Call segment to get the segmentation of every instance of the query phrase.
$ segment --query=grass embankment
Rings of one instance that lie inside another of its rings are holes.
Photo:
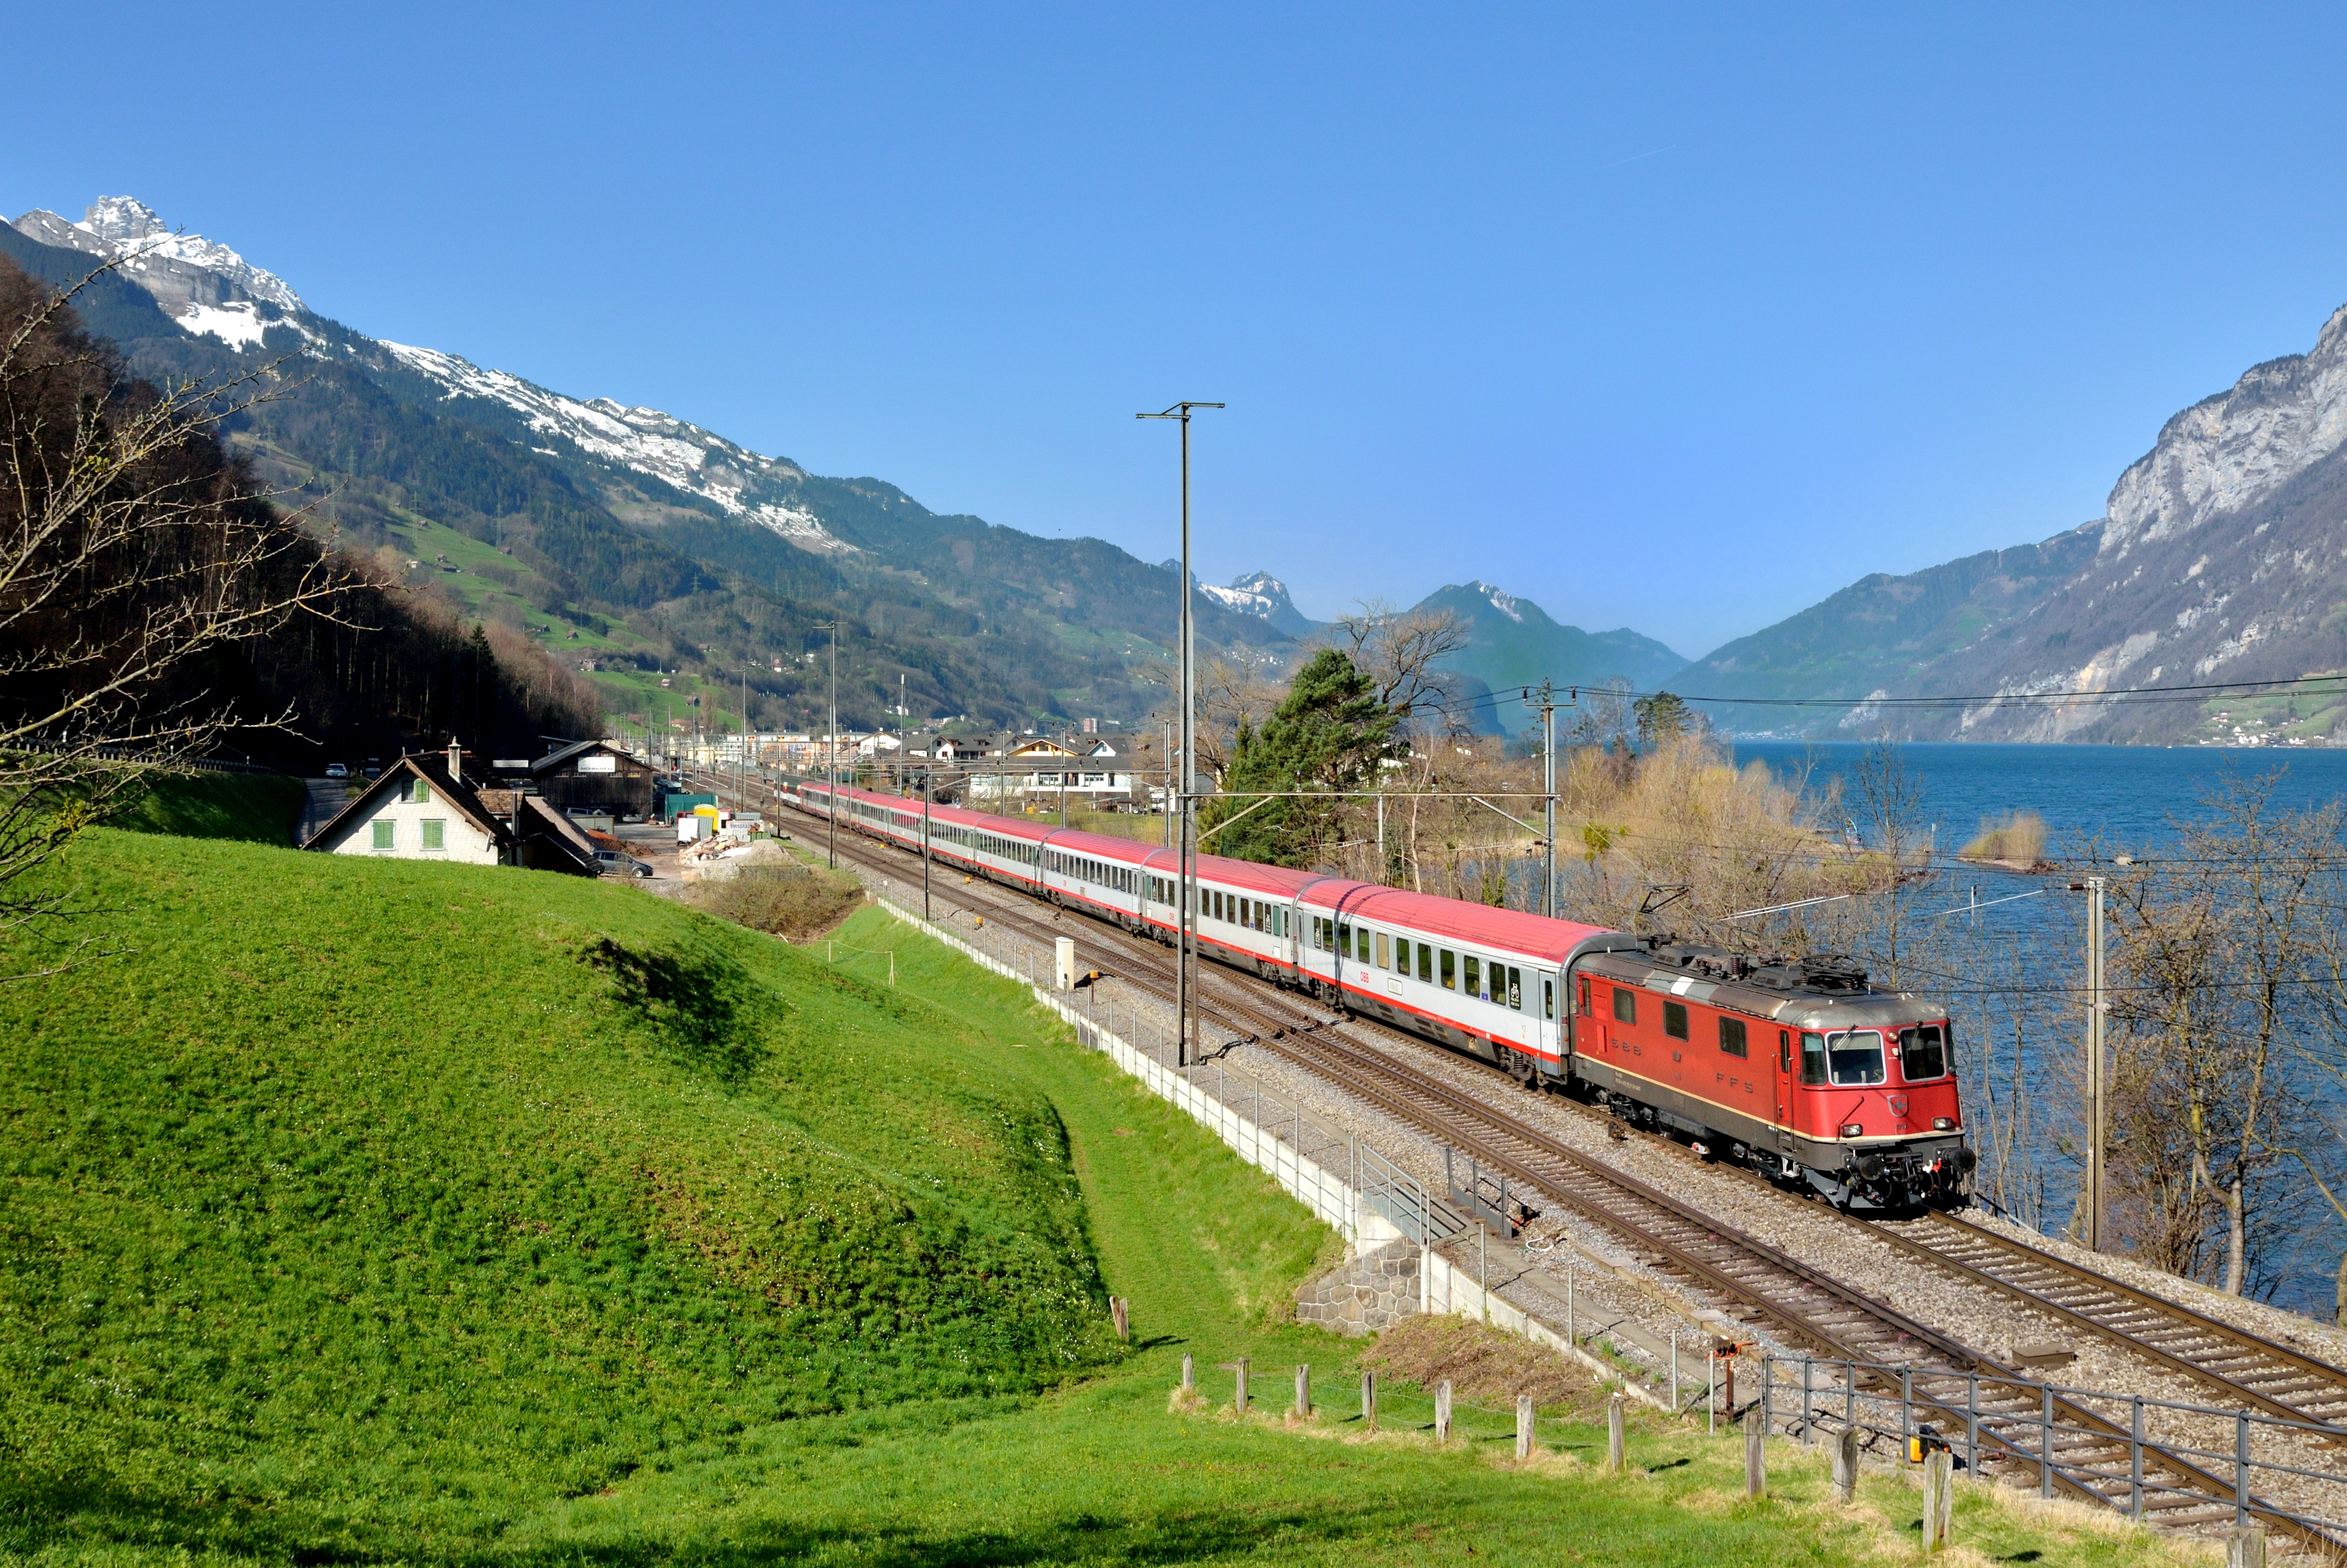
[[[1348,1443],[1339,1363],[1358,1348],[1276,1320],[1294,1282],[1327,1255],[1328,1237],[1261,1176],[1046,1020],[1020,991],[868,908],[840,929],[837,965],[612,884],[97,833],[74,856],[135,955],[13,993],[0,1152],[0,1553],[43,1562],[446,1560],[504,1563],[809,1561],[883,1564],[1152,1561],[1408,1562],[1471,1551],[1501,1561],[1807,1563],[1898,1549],[1915,1496],[1885,1481],[1855,1513],[1825,1506],[1813,1466],[1759,1505],[1730,1500],[1739,1450],[1682,1429],[1634,1427],[1635,1476],[1608,1479],[1567,1457],[1507,1465],[1508,1415],[1467,1409],[1449,1451],[1427,1444],[1423,1399],[1391,1389],[1384,1438]],[[1982,1550],[2047,1564],[2159,1561],[2145,1544],[2079,1530],[2029,1532],[1979,1498],[1959,1522]],[[1214,1400],[1229,1399],[1221,1362],[1249,1355],[1268,1397],[1249,1422],[1167,1409],[1183,1350]],[[1315,1363],[1330,1412],[1290,1432],[1276,1414],[1294,1362]],[[1543,1440],[1569,1457],[1597,1452],[1598,1429],[1556,1423]],[[1107,1291],[1133,1299],[1134,1346],[1108,1337]]]

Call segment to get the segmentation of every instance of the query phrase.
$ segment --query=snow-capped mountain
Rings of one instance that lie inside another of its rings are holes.
[[[121,259],[118,272],[154,297],[159,306],[191,335],[214,335],[234,349],[258,347],[271,325],[300,325],[293,318],[308,313],[295,292],[279,277],[248,262],[235,251],[199,235],[174,231],[149,208],[131,197],[100,197],[78,223],[37,209],[15,220],[15,229],[43,244],[86,253],[100,261]]]
[[[1285,582],[1266,572],[1257,571],[1240,575],[1227,588],[1199,583],[1199,593],[1235,613],[1264,620],[1292,637],[1309,637],[1322,629],[1295,608]]]

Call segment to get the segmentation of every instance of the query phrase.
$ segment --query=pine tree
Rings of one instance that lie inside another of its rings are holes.
[[[1212,852],[1268,864],[1304,867],[1338,836],[1342,804],[1340,800],[1279,798],[1259,805],[1248,792],[1306,791],[1347,792],[1364,788],[1380,762],[1399,750],[1394,736],[1399,715],[1378,702],[1372,683],[1340,650],[1323,649],[1298,671],[1279,708],[1256,730],[1242,723],[1222,784],[1225,797],[1207,805],[1201,829],[1246,815],[1207,846]]]

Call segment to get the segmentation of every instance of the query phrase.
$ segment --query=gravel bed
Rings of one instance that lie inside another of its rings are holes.
[[[1347,1039],[1386,1053],[1612,1167],[1664,1191],[1991,1358],[2010,1364],[2014,1344],[2051,1338],[2076,1351],[2077,1359],[2055,1376],[2061,1385],[2106,1394],[2091,1406],[2125,1427],[2127,1396],[2221,1406],[2212,1390],[2153,1361],[1996,1295],[1955,1281],[1825,1208],[1647,1133],[1614,1143],[1604,1114],[1553,1093],[1531,1093],[1483,1064],[1364,1020],[1345,1025]],[[1573,1272],[1573,1310],[1583,1337],[1620,1324],[1635,1332],[1612,1340],[1617,1351],[1661,1382],[1668,1361],[1665,1348],[1676,1336],[1688,1386],[1701,1382],[1703,1340],[1725,1333],[1782,1357],[1797,1353],[1763,1329],[1722,1318],[1721,1304],[1633,1258],[1614,1233],[1554,1204],[1512,1244],[1487,1243],[1487,1278],[1512,1301],[1562,1329],[1567,1316],[1565,1274]],[[1219,1058],[1231,1073],[1248,1072],[1330,1131],[1370,1144],[1440,1196],[1445,1188],[1440,1147],[1423,1132],[1263,1047],[1238,1044]],[[2232,1298],[2119,1258],[2098,1257],[1978,1212],[1980,1223],[2327,1361],[2347,1361],[2347,1336],[2263,1305]],[[1048,972],[1050,949],[998,925],[975,926],[969,913],[998,901],[1033,918],[1040,907],[994,886],[965,886],[934,887],[938,918],[962,939],[1031,972]],[[1100,1021],[1145,1050],[1173,1038],[1173,1006],[1112,979],[1101,984],[1092,1003]],[[2260,1478],[2259,1495],[2303,1512],[2347,1520],[2347,1475],[2335,1486],[2290,1478]],[[2147,1439],[2230,1453],[2231,1422],[2147,1409]],[[2253,1427],[2253,1457],[2321,1471],[2339,1471],[2338,1450]],[[1194,974],[1205,991],[1268,1005],[1248,984],[1203,965]],[[1116,938],[1082,917],[1067,917],[1068,933],[1088,947],[1112,945]],[[865,871],[866,882],[904,902],[918,897],[896,874]],[[1469,1238],[1446,1248],[1454,1266],[1474,1275],[1476,1245]],[[1326,1016],[1301,997],[1286,996],[1282,1009]],[[2227,1476],[2229,1465],[2202,1459],[2202,1467]]]

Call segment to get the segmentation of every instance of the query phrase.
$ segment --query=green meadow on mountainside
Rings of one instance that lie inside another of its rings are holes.
[[[1021,991],[868,908],[836,933],[836,963],[617,885],[507,870],[311,856],[251,844],[97,831],[61,869],[117,956],[10,989],[0,1110],[0,1557],[31,1563],[723,1563],[1399,1562],[1475,1552],[1501,1561],[1809,1563],[1897,1547],[1914,1494],[1884,1481],[1858,1512],[1831,1509],[1813,1464],[1758,1505],[1730,1499],[1738,1452],[1682,1427],[1636,1426],[1634,1477],[1598,1475],[1596,1428],[1550,1422],[1551,1457],[1514,1469],[1503,1412],[1470,1411],[1447,1452],[1427,1442],[1423,1398],[1394,1389],[1385,1440],[1359,1442],[1344,1391],[1353,1345],[1279,1320],[1294,1284],[1332,1255],[1334,1240],[1263,1176],[1070,1038]],[[1978,1543],[2049,1564],[2168,1561],[2144,1541],[2077,1529],[2033,1532],[1978,1498],[1965,1505]],[[1247,1421],[1167,1408],[1184,1350],[1212,1399],[1228,1400],[1228,1359],[1252,1357],[1276,1408]],[[1276,1411],[1293,1363],[1315,1364],[1324,1411],[1295,1432]],[[1108,1293],[1133,1298],[1133,1342],[1111,1332]]]

